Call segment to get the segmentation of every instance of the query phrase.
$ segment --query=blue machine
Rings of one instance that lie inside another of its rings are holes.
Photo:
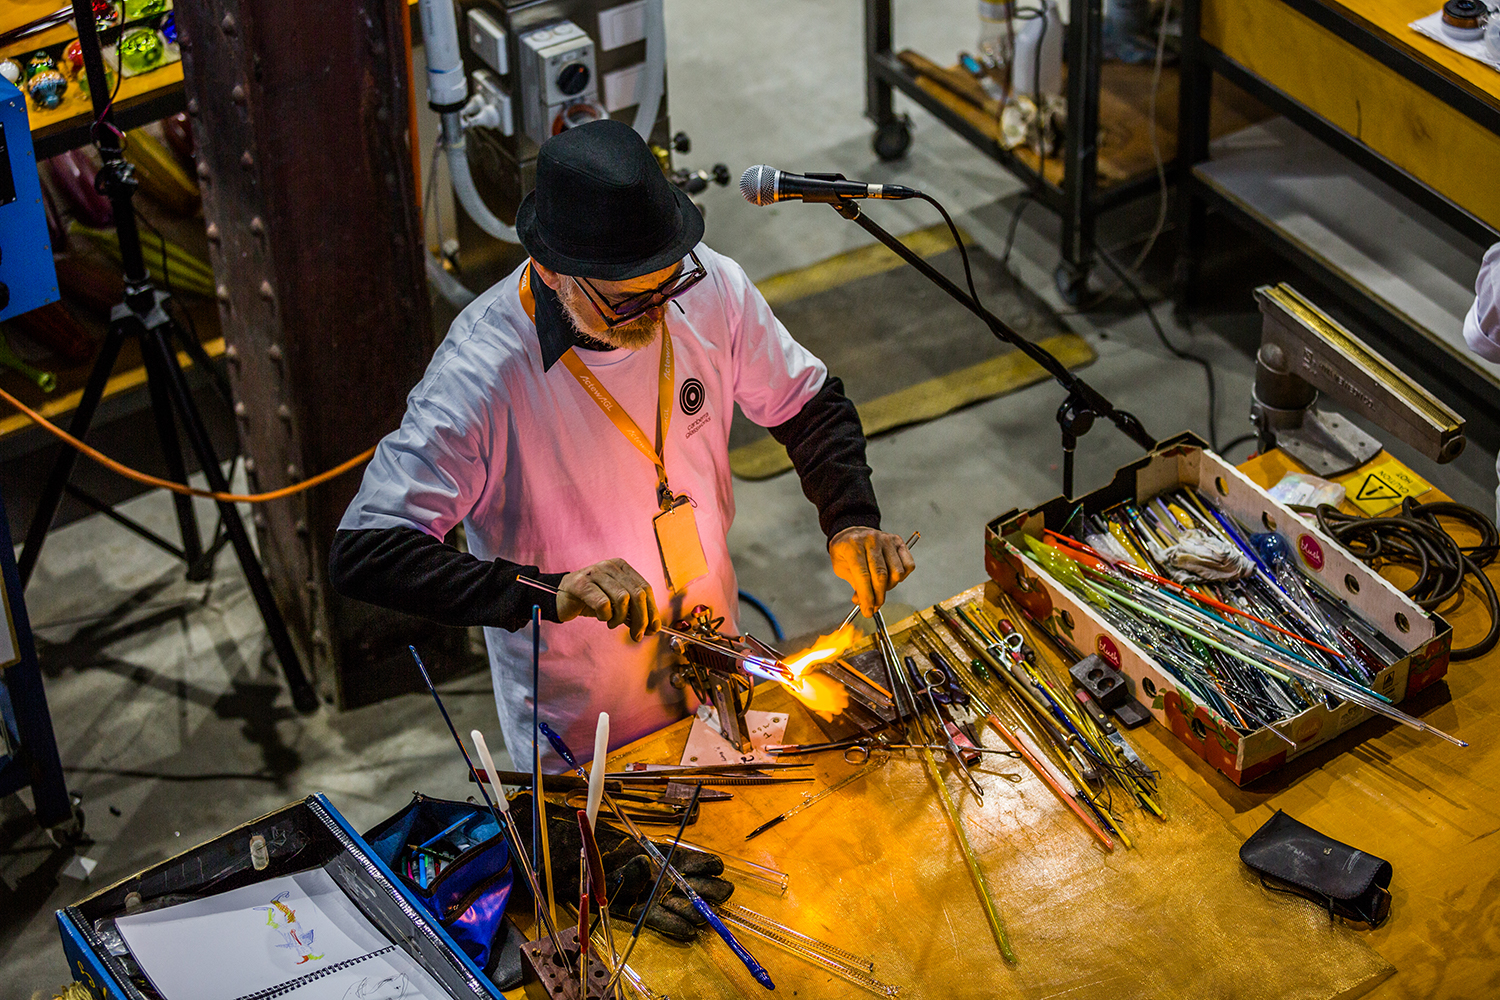
[[[0,321],[58,300],[59,292],[24,98],[15,85],[0,76]]]

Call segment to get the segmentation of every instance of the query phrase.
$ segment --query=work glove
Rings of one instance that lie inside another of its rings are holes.
[[[594,830],[604,870],[610,914],[618,918],[638,919],[655,883],[657,870],[646,853],[625,831],[608,822],[602,810]],[[577,823],[577,809],[548,803],[548,848],[551,856],[556,900],[577,906],[580,888],[579,854],[583,843]],[[692,942],[707,922],[667,876],[644,925],[674,940]],[[733,892],[734,884],[722,878],[724,863],[715,855],[679,846],[672,856],[672,863],[698,895],[711,905],[725,902]],[[511,800],[510,810],[517,821],[518,835],[530,854],[533,804],[531,793],[520,793]],[[652,839],[664,858],[672,842]],[[524,877],[518,876],[514,885],[525,890]],[[538,880],[544,880],[546,872],[538,872]]]

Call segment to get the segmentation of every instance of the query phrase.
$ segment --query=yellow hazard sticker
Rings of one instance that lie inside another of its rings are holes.
[[[1378,516],[1400,505],[1406,496],[1419,497],[1431,490],[1432,486],[1393,457],[1377,465],[1361,469],[1341,481],[1346,488],[1348,500],[1370,516]]]

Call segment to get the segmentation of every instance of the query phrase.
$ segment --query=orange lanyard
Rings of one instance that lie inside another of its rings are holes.
[[[675,384],[672,344],[670,334],[663,323],[658,393],[656,442],[654,446],[632,418],[590,371],[571,347],[560,359],[577,381],[622,434],[644,455],[655,464],[658,475],[658,502],[663,511],[670,509],[673,502],[673,495],[669,487],[664,459],[664,447],[670,423]],[[520,287],[521,301],[529,316],[535,321],[535,304],[529,283],[530,263],[522,272]]]

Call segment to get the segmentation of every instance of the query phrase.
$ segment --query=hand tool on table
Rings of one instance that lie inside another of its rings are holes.
[[[924,672],[918,668],[914,657],[904,657],[905,666],[915,679],[920,694],[925,697],[932,715],[932,723],[944,741],[943,748],[955,763],[963,779],[979,802],[983,804],[983,790],[970,771],[970,761],[957,743],[948,727],[948,719],[943,715],[936,692],[944,680],[943,672],[935,668]],[[977,754],[973,759],[974,764],[978,759]]]
[[[953,711],[953,705],[967,710],[971,698],[953,675],[953,668],[939,648],[926,641],[921,629],[917,628],[909,632],[907,637],[919,650],[924,651],[933,668],[942,676],[941,693],[935,693],[936,700],[941,708],[941,724],[963,751],[971,766],[977,762],[971,755],[972,750],[980,745],[981,739],[969,723]],[[922,678],[929,676],[924,669],[918,679],[919,684],[927,682]]]
[[[874,616],[878,646],[885,658],[888,676],[901,679],[901,687],[913,708],[913,717],[923,748],[919,750],[930,779],[936,787],[945,813],[952,827],[997,945],[1006,961],[1014,963],[1016,958],[1003,923],[995,906],[985,877],[968,837],[960,816],[930,750],[924,747],[933,740],[923,723],[910,688],[906,683],[898,658],[881,613],[877,611]]]
[[[877,756],[866,752],[865,761],[857,770],[825,788],[804,798],[799,804],[773,817],[746,834],[744,840],[750,840],[863,777],[885,764],[889,758],[888,753],[882,753]]]
[[[971,699],[953,676],[945,661],[935,658],[929,653],[929,657],[933,665],[928,668],[921,668],[913,657],[906,657],[905,662],[913,682],[927,689],[930,698],[937,704],[966,706]]]
[[[1093,817],[1075,797],[1075,792],[1065,788],[1061,781],[1038,758],[1014,732],[1004,724],[974,688],[969,687],[976,709],[1011,748],[1020,754],[1040,780],[1066,805],[1107,850],[1114,850],[1114,842]],[[941,615],[941,605],[935,605],[934,610],[949,629],[956,630],[956,624]],[[993,672],[1000,673],[1004,670],[997,661],[987,663]],[[973,642],[955,631],[955,635],[967,645]],[[960,678],[960,682],[967,686],[978,682]]]
[[[527,878],[528,885],[533,894],[540,898],[540,889],[535,871],[527,859],[519,838],[511,823],[507,801],[502,790],[497,787],[495,796],[503,806],[498,806],[479,779],[477,771],[453,724],[420,656],[413,645],[409,649],[429,691],[436,702],[442,716],[496,823],[506,836],[511,854]],[[490,775],[497,773],[481,733],[475,729],[471,734],[482,762]],[[545,928],[558,954],[566,960],[556,928],[549,920],[545,922]]]
[[[622,809],[618,808],[606,792],[602,799],[617,816],[627,833],[672,880],[676,887],[715,932],[731,949],[760,984],[768,990],[774,990],[774,983],[766,971],[735,937],[722,920],[692,887],[681,873],[670,866],[654,843],[644,836]],[[588,773],[579,764],[564,740],[554,730],[544,726],[542,732],[559,756],[579,775],[584,776]],[[617,978],[624,967],[623,960],[615,974]]]
[[[961,694],[956,703],[961,707],[967,709],[970,703],[970,696],[954,675],[955,670],[938,647],[927,648],[927,656],[935,668],[943,672],[949,684]],[[950,717],[949,726],[956,725],[973,747],[978,748],[981,742],[980,738],[972,726],[967,720],[955,723]],[[912,633],[914,638],[922,638],[923,632],[919,629]]]

